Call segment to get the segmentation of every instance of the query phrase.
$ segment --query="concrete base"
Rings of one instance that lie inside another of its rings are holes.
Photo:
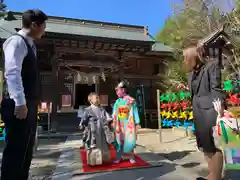
[[[64,132],[60,133],[62,132],[52,133],[44,132],[40,134],[38,134],[38,138],[41,139],[53,139],[66,138],[70,136],[81,136],[82,134],[82,132],[70,133],[71,132],[67,133],[69,132]]]

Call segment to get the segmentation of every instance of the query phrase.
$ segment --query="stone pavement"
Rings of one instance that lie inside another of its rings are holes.
[[[144,160],[151,164],[153,166],[150,168],[144,168],[130,169],[132,170],[127,169],[118,171],[106,172],[86,174],[81,172],[81,166],[80,161],[75,160],[80,158],[79,147],[81,143],[79,136],[69,136],[67,141],[63,145],[62,149],[63,151],[58,161],[55,172],[53,174],[52,180],[79,180],[83,179],[102,180],[102,179],[107,180],[115,179],[116,180],[124,179],[133,180],[144,179],[151,180],[149,179],[170,180],[191,180],[197,177],[198,175],[187,171],[182,167],[176,164],[162,156],[149,151],[145,147],[137,146],[135,153]]]
[[[36,153],[35,153],[32,161],[30,173],[31,177],[30,179],[35,180],[45,180],[49,179],[50,180],[53,173],[55,169],[57,162],[58,159],[61,154],[62,149],[61,148],[62,144],[65,142],[66,138],[61,138],[57,139],[40,139],[39,141],[39,145]]]
[[[34,155],[30,171],[30,175],[29,179],[32,180],[51,180],[51,178],[52,174],[55,169],[56,163],[61,153],[61,144],[65,142],[66,138],[62,138],[58,139],[49,139],[51,140],[45,139],[40,139],[39,142],[38,150],[37,151]],[[0,141],[0,161],[1,163],[3,149],[5,145],[3,141]]]
[[[82,135],[82,132],[74,132],[76,133],[68,132],[50,132],[48,133],[47,131],[43,131],[45,132],[39,133],[38,138],[41,139],[56,139],[67,138],[69,136],[78,136]]]
[[[150,163],[155,167],[149,168],[145,168],[111,172],[107,172],[95,174],[84,174],[80,175],[80,170],[78,162],[75,161],[77,155],[80,155],[79,151],[80,141],[81,137],[77,135],[70,135],[66,141],[65,141],[63,137],[59,138],[45,139],[47,138],[40,139],[38,150],[34,157],[33,162],[31,168],[31,180],[60,180],[83,179],[109,180],[113,179],[118,180],[126,179],[131,180],[145,179],[149,180],[154,179],[165,180],[183,180],[194,179],[197,175],[189,172],[179,165],[160,154],[151,152],[144,147],[140,145],[136,148],[136,153],[142,158]],[[144,135],[150,130],[143,130],[139,134],[138,139],[144,139]],[[157,136],[155,140],[153,135],[147,138],[152,144],[157,143]]]
[[[56,179],[62,180],[63,179],[70,179],[71,176],[76,175],[74,176],[79,175],[86,174],[85,172],[84,174],[82,167],[81,156],[79,150],[79,148],[81,144],[81,137],[79,136],[69,136],[64,146],[64,150],[61,155],[58,161],[58,164],[55,171],[53,175],[53,180]],[[139,154],[138,152],[138,156],[150,164],[151,164],[151,167],[157,167],[162,165],[162,164],[159,159],[160,159],[158,156],[158,159],[153,159],[147,155],[145,154]]]
[[[137,144],[148,149],[150,151],[154,153],[164,157],[176,165],[182,167],[190,173],[195,174],[199,176],[203,176],[203,177],[208,175],[208,169],[207,164],[205,161],[202,153],[198,151],[196,143],[195,137],[186,137],[185,132],[180,130],[175,129],[174,131],[171,129],[162,129],[162,137],[163,141],[161,144],[160,141],[158,131],[155,130],[143,129],[138,134]],[[240,176],[240,172],[227,170],[225,171],[226,179],[237,180]]]
[[[162,142],[160,142],[160,140],[158,130],[144,129],[143,129],[138,132],[137,143],[138,144],[148,148],[149,149],[155,151],[164,151],[168,152],[175,151],[197,151],[197,147],[195,139],[195,137],[190,137],[185,135],[185,131],[182,130],[184,129],[174,129],[176,130],[168,129],[162,129]]]
[[[66,141],[60,140],[54,138],[49,140],[44,138],[40,140],[40,145],[34,158],[31,170],[32,180],[108,180],[120,180],[124,179],[131,180],[140,180],[144,179],[149,180],[192,180],[199,176],[204,176],[208,173],[206,164],[201,153],[196,150],[196,143],[194,138],[184,136],[186,135],[181,131],[163,130],[163,135],[164,143],[159,143],[159,137],[156,130],[146,129],[142,129],[138,134],[138,139],[137,141],[138,145],[135,152],[144,159],[150,163],[155,164],[155,167],[116,171],[110,172],[105,172],[93,174],[81,174],[80,161],[76,161],[77,155],[79,160],[80,158],[79,147],[81,143],[81,136],[74,134],[70,135]],[[236,176],[230,180],[237,180],[240,176],[238,172]]]
[[[146,161],[147,161],[154,166],[150,168],[144,168],[107,172],[92,174],[81,174],[80,161],[76,161],[76,157],[80,158],[79,147],[81,143],[81,136],[75,134],[68,136],[67,141],[64,137],[48,139],[44,138],[40,140],[38,150],[34,157],[31,169],[32,180],[100,180],[120,180],[124,179],[131,180],[188,180],[192,180],[199,176],[204,176],[208,173],[206,164],[201,153],[196,150],[196,144],[194,138],[189,137],[185,137],[183,133],[179,131],[165,130],[163,132],[164,143],[159,143],[159,137],[155,130],[143,129],[138,134],[138,139],[137,141],[138,145],[135,152]],[[238,172],[235,178],[231,178],[231,180],[237,180],[240,176]]]

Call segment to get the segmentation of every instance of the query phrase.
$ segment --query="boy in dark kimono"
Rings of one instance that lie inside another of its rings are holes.
[[[84,137],[85,143],[87,147],[88,161],[90,165],[98,165],[103,163],[104,162],[110,161],[110,159],[109,144],[113,143],[114,139],[113,134],[110,130],[110,123],[112,122],[112,118],[110,116],[103,107],[100,106],[99,96],[95,93],[90,93],[88,97],[89,102],[91,105],[85,109],[84,114],[82,118],[82,125],[86,128],[84,132],[85,132]]]

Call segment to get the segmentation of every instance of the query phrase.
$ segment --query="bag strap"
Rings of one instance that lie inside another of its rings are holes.
[[[222,120],[218,123],[220,123],[221,130],[222,132],[223,138],[225,142],[225,144],[227,144],[229,140],[228,141],[228,137],[226,129],[223,121]]]
[[[18,36],[22,38],[26,45],[28,47],[32,49],[30,45],[25,37],[18,33],[15,34],[11,36]]]

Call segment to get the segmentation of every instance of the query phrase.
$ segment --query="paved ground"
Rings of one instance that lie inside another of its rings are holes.
[[[71,176],[79,170],[71,171],[74,167],[75,161],[71,160],[72,161],[67,160],[73,155],[73,149],[79,147],[80,139],[79,135],[69,136],[68,141],[65,142],[64,136],[55,137],[52,139],[41,139],[39,145],[37,153],[35,155],[31,169],[32,179],[35,180],[113,180],[120,180],[124,179],[131,180],[193,180],[197,177],[208,175],[207,166],[200,152],[196,151],[196,146],[194,138],[184,137],[183,133],[173,132],[169,130],[163,132],[164,143],[159,143],[159,137],[156,131],[142,130],[138,136],[138,146],[136,149],[136,153],[152,162],[161,162],[163,166],[150,168],[120,171],[92,174],[86,174]],[[231,180],[239,180],[240,174],[235,172],[227,173],[230,174]],[[0,143],[0,152],[2,151],[3,143]],[[230,178],[226,179],[230,180]]]
[[[71,179],[72,180],[120,180],[124,180],[122,179],[129,180],[192,180],[193,178],[182,172],[183,171],[178,170],[170,165],[169,166],[165,165],[166,166],[164,167],[169,169],[157,168],[142,169],[134,170],[129,170],[114,172],[109,172],[105,173],[88,175],[76,176]]]
[[[65,142],[66,138],[62,137],[63,138],[55,139],[49,139],[51,140],[45,139],[41,139],[39,143],[38,149],[34,157],[31,168],[31,175],[33,180],[51,180],[52,175],[55,170],[58,159],[62,152],[62,144]]]
[[[130,170],[118,171],[94,174],[81,174],[80,166],[76,164],[76,159],[74,159],[74,153],[73,151],[74,147],[79,147],[80,142],[78,137],[70,137],[65,144],[65,150],[58,161],[59,162],[53,176],[53,180],[91,180],[111,180],[113,179],[118,180],[122,179],[133,180],[138,180],[142,179],[151,180],[191,180],[196,178],[198,174],[193,174],[187,171],[182,167],[168,160],[162,156],[148,151],[144,148],[140,146],[137,147],[135,152],[138,156],[152,164],[158,162],[162,163],[162,166],[158,167],[147,168]],[[79,150],[78,153],[79,155]]]
[[[146,130],[142,130],[146,132],[138,134],[138,144],[142,144],[140,145],[146,147],[151,151],[169,160],[177,166],[181,166],[190,174],[204,177],[208,175],[208,171],[207,164],[204,159],[202,153],[197,150],[196,145],[195,137],[187,137],[183,131],[177,130],[173,131],[170,129],[164,129],[162,132],[163,141],[161,144],[159,138],[159,134],[154,131]],[[240,176],[240,171],[231,171],[227,170],[229,171],[225,171],[225,179],[229,180],[238,180]]]
[[[159,167],[147,168],[143,169],[129,170],[114,172],[102,173],[98,174],[86,175],[77,176],[71,179],[74,180],[113,180],[111,179],[118,180],[126,179],[129,180],[181,180],[189,180],[196,179],[197,175],[187,171],[183,168],[157,154],[152,153],[150,152],[146,152],[145,149],[141,148],[142,147],[137,147],[135,152],[141,156],[147,156],[149,159],[156,160],[160,161],[163,165]]]
[[[59,139],[49,139],[51,140],[45,139],[40,139],[39,142],[38,150],[34,157],[31,168],[31,172],[32,180],[51,180],[52,173],[54,172],[58,159],[61,153],[61,149],[62,143],[64,143],[66,139],[67,138],[61,138]],[[0,145],[0,156],[2,159],[2,152],[4,145],[4,144],[1,140]]]

